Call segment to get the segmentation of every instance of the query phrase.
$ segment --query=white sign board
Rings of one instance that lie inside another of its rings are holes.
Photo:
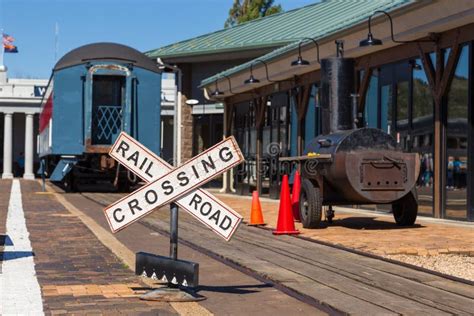
[[[233,137],[228,138],[195,157],[183,165],[173,170],[172,167],[141,144],[125,133],[121,133],[117,139],[109,154],[115,159],[144,180],[150,183],[106,208],[104,211],[111,228],[114,233],[122,229],[146,215],[154,209],[174,201],[182,208],[198,219],[226,240],[230,239],[243,218],[239,214],[204,190],[194,189],[243,161],[241,152]]]

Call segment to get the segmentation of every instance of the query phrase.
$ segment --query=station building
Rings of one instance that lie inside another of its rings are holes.
[[[221,140],[224,132],[224,106],[221,100],[211,100],[204,95],[203,90],[199,88],[201,81],[213,74],[241,64],[270,52],[277,48],[293,42],[299,38],[293,34],[289,33],[276,40],[272,38],[267,38],[264,33],[270,30],[268,25],[259,25],[260,21],[254,21],[247,24],[225,29],[151,50],[144,53],[154,60],[177,66],[179,73],[166,68],[164,70],[169,72],[164,78],[175,79],[175,86],[181,96],[180,105],[176,112],[178,125],[177,142],[182,145],[177,148],[177,154],[173,152],[170,141],[173,134],[173,124],[172,107],[164,116],[162,111],[163,140],[170,143],[163,146],[162,156],[167,160],[175,155],[178,164],[187,160]],[[223,185],[225,175],[210,182],[205,186],[219,187]],[[171,98],[171,87],[163,85],[164,93]],[[185,104],[189,100],[195,100],[197,104],[189,105]],[[261,36],[250,36],[259,32],[263,32]]]
[[[282,169],[278,157],[299,155],[303,152],[305,144],[321,132],[319,93],[320,65],[316,59],[337,56],[335,40],[343,40],[344,57],[354,58],[356,63],[359,126],[377,127],[393,135],[401,149],[407,152],[418,152],[420,157],[420,175],[417,182],[420,214],[434,217],[474,221],[474,174],[472,166],[474,155],[473,55],[474,27],[474,2],[466,0],[448,1],[443,0],[425,1],[390,0],[372,1],[327,1],[249,22],[236,27],[250,30],[242,42],[262,37],[276,41],[283,36],[295,38],[293,42],[275,49],[254,59],[213,75],[201,82],[201,87],[212,102],[222,102],[224,106],[224,134],[236,136],[247,161],[227,179],[228,188],[235,187],[236,193],[246,195],[257,189],[265,196],[278,197]],[[367,28],[371,18],[371,35]],[[310,63],[297,62],[299,58]]]
[[[2,178],[5,179],[16,177],[22,177],[26,179],[34,179],[39,162],[36,147],[39,122],[40,103],[45,92],[48,81],[39,79],[9,79],[7,76],[7,68],[0,64],[0,111],[1,115],[0,124],[0,167],[2,171]]]

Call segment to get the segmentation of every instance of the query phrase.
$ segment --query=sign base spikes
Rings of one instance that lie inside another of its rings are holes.
[[[198,263],[182,260],[174,260],[168,257],[161,256],[142,252],[136,253],[136,274],[141,275],[144,268],[149,275],[156,275],[154,271],[163,271],[163,276],[160,280],[167,283],[180,284],[186,283],[188,287],[193,288],[198,286],[199,282],[199,265]]]
[[[175,276],[173,276],[173,279],[171,281],[172,284],[177,285],[178,284],[177,280]]]

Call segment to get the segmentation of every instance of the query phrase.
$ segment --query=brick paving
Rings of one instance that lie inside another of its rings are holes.
[[[37,277],[41,287],[45,312],[52,314],[71,313],[127,314],[146,313],[165,315],[176,314],[173,308],[166,303],[140,301],[137,296],[142,293],[146,287],[110,250],[100,243],[86,226],[77,218],[73,216],[60,204],[55,200],[53,195],[35,193],[41,189],[37,182],[27,181],[22,181],[21,185],[23,197],[23,205],[33,250],[35,255],[34,260],[36,265]]]
[[[2,258],[3,250],[4,245],[6,241],[6,222],[9,202],[10,196],[10,192],[12,181],[10,180],[0,180],[0,237],[0,259]],[[1,264],[0,266],[0,272],[1,270]]]
[[[202,252],[194,250],[180,243],[178,251],[178,258],[199,263],[199,294],[204,295],[207,299],[198,303],[210,312],[216,315],[257,315],[261,316],[270,315],[321,315],[325,313],[306,303],[298,300],[280,291],[271,285],[255,279],[251,276],[234,269],[221,262],[211,258]],[[121,243],[134,252],[143,251],[163,255],[167,255],[169,251],[169,237],[141,224],[142,220],[113,235]],[[90,193],[79,194],[66,194],[65,198],[76,207],[108,231],[110,231],[106,218],[103,213],[103,208],[119,199],[124,194],[112,194]],[[199,223],[198,226],[203,234],[211,234],[214,239],[216,248],[226,247],[233,244],[224,240]],[[162,216],[169,220],[169,207],[163,207],[144,218],[163,223],[158,217]],[[180,223],[191,218],[183,211],[180,215]]]
[[[398,254],[417,255],[460,254],[474,256],[474,227],[464,227],[448,224],[428,222],[419,217],[416,224],[411,227],[400,227],[395,224],[393,217],[378,214],[368,215],[354,212],[348,213],[336,210],[336,214],[333,224],[329,225],[323,222],[320,229],[303,229],[301,223],[296,223],[296,228],[300,230],[302,236],[318,240],[380,255],[394,255]],[[215,193],[220,199],[244,216],[244,222],[250,219],[251,198],[227,194]],[[279,202],[267,199],[261,199],[262,210],[265,222],[272,228],[276,226],[279,206]]]

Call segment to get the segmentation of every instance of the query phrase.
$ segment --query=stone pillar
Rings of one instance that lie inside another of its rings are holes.
[[[24,172],[23,179],[34,180],[33,165],[33,155],[34,151],[33,130],[34,114],[30,113],[26,113],[25,132],[25,148],[24,153],[25,151],[24,160]]]
[[[4,113],[4,139],[3,166],[3,170],[2,179],[9,179],[13,178],[12,167],[12,155],[13,151],[12,144],[12,140],[13,132],[12,127],[13,113]]]

